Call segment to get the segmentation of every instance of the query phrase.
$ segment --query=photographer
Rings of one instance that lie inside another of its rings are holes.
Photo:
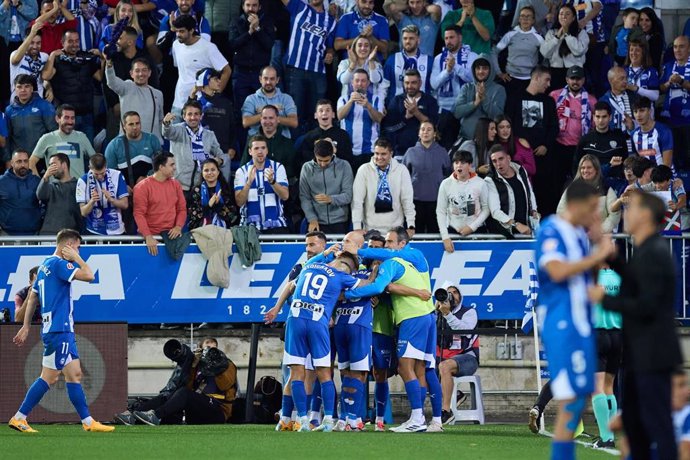
[[[438,329],[441,335],[437,354],[440,358],[439,370],[443,396],[442,409],[442,421],[444,425],[454,422],[454,418],[450,409],[450,405],[454,384],[453,377],[468,376],[475,373],[479,365],[479,338],[477,334],[462,335],[458,334],[444,334],[449,331],[465,331],[474,330],[477,326],[478,317],[475,309],[462,306],[462,296],[458,288],[453,285],[445,289],[437,289],[434,295],[436,299],[435,307],[439,314],[437,319]],[[458,405],[465,400],[464,396],[458,398]]]
[[[127,412],[115,415],[116,422],[131,425],[139,421],[149,425],[170,424],[181,424],[183,413],[186,424],[203,424],[224,423],[232,416],[232,405],[238,389],[236,381],[237,371],[236,367],[218,347],[217,339],[209,338],[202,343],[200,348],[193,352],[189,347],[174,339],[169,340],[164,347],[165,356],[176,362],[177,365],[168,383],[157,396],[147,401],[143,401],[132,404]]]

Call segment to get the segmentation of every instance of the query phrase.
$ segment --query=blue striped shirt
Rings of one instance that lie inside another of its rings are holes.
[[[354,103],[350,111],[346,117],[341,120],[341,128],[345,130],[351,136],[353,145],[352,152],[356,156],[373,152],[373,146],[379,136],[380,128],[379,123],[374,122],[371,118],[367,109],[361,105]],[[367,96],[368,100],[377,111],[383,112],[384,108],[383,104],[383,100],[369,91]],[[337,108],[340,109],[349,101],[349,97],[341,97],[338,101]]]
[[[258,230],[286,227],[287,223],[283,211],[281,200],[270,184],[264,178],[264,169],[269,167],[273,169],[276,182],[281,185],[288,187],[288,182],[285,168],[281,163],[270,160],[266,160],[264,168],[256,172],[255,179],[249,190],[247,201],[241,208],[241,225],[254,225]],[[234,187],[235,192],[242,190],[249,177],[250,169],[255,166],[251,160],[236,171]]]
[[[289,0],[287,8],[291,16],[291,32],[287,57],[287,65],[295,68],[325,74],[324,58],[326,48],[332,48],[334,40],[334,33],[336,26],[336,19],[328,14],[327,10],[318,13],[314,8],[300,0]]]
[[[398,52],[387,58],[384,67],[384,78],[390,83],[387,99],[389,101],[393,99],[396,95],[403,94],[403,82],[405,71],[405,59],[402,52]],[[421,86],[420,91],[431,94],[433,91],[430,83],[433,65],[433,57],[420,53],[417,57],[408,58],[417,62],[414,68],[420,73],[421,79]]]

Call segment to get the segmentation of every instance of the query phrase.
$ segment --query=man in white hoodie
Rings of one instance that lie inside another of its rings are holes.
[[[471,152],[461,150],[454,153],[453,158],[453,173],[441,183],[438,194],[436,212],[439,229],[445,250],[450,253],[454,252],[454,245],[449,236],[450,232],[466,236],[475,232],[484,225],[485,220],[489,217],[490,213],[488,202],[488,191],[487,184],[472,171],[473,157]]]
[[[406,222],[408,234],[412,236],[415,231],[415,210],[413,200],[413,189],[409,170],[392,157],[393,153],[393,146],[387,139],[379,138],[374,145],[374,153],[370,162],[363,165],[358,169],[353,186],[352,212],[353,230],[361,229],[368,230],[374,229],[385,232]]]

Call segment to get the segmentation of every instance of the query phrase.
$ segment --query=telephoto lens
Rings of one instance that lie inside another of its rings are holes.
[[[177,361],[181,355],[182,349],[182,345],[179,340],[173,339],[169,339],[164,345],[163,351],[165,356],[169,359],[173,361]]]
[[[438,302],[444,302],[448,301],[449,295],[448,291],[446,289],[440,288],[434,292],[434,296]]]

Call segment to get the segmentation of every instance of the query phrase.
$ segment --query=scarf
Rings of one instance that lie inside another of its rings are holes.
[[[416,55],[413,57],[408,57],[406,53],[403,50],[401,53],[403,60],[403,75],[405,71],[411,69],[418,70],[418,59],[422,52],[418,49]]]
[[[120,226],[120,214],[115,206],[111,205],[107,200],[102,190],[107,190],[113,198],[117,198],[117,185],[112,176],[112,170],[106,169],[105,179],[102,183],[95,179],[92,171],[87,172],[87,201],[92,195],[95,190],[100,198],[94,205],[89,217],[93,229],[100,230],[104,230],[106,234],[116,234]]]
[[[632,66],[625,67],[627,74],[627,79],[628,83],[636,85],[641,87],[641,77],[646,68],[640,66],[636,72]]]
[[[615,127],[624,131],[627,132],[627,128],[625,125],[625,116],[627,115],[632,118],[632,113],[628,94],[625,92],[618,97],[611,93],[609,100],[609,104],[614,110],[612,114],[612,120]]]
[[[454,96],[453,91],[453,81],[457,77],[453,71],[447,81],[441,85],[438,91],[438,97],[449,97]],[[463,45],[456,54],[456,66],[460,66],[462,67],[466,65],[468,60],[469,54],[471,50],[469,46]],[[444,47],[442,51],[440,60],[439,61],[440,71],[443,72],[447,60],[450,54],[449,50]]]
[[[391,169],[390,165],[383,171],[377,167],[377,171],[379,178],[379,180],[375,202],[375,213],[387,213],[393,211],[392,200],[392,196],[388,180],[388,175]]]
[[[191,144],[192,156],[193,160],[201,163],[209,157],[204,150],[203,141],[202,142],[203,134],[203,127],[200,125],[196,133],[193,132],[189,126],[185,124],[185,129],[190,139]]]
[[[201,200],[202,208],[207,208],[209,205],[210,198],[221,190],[219,181],[211,192],[206,182],[202,181],[200,189]],[[209,208],[209,212],[204,212],[203,225],[215,225],[223,228],[227,228],[226,222],[221,218],[218,213]],[[217,202],[222,207],[224,204],[224,200],[221,192],[218,196],[219,198]]]
[[[673,63],[673,68],[671,74],[678,74],[682,76],[685,81],[690,81],[690,60],[688,60],[683,68],[683,73],[679,72],[679,66],[677,61]],[[668,98],[671,99],[678,97],[682,97],[683,99],[687,99],[689,93],[680,86],[676,84],[672,84],[671,87],[674,89],[680,89],[681,95],[676,92],[669,92]]]
[[[570,116],[570,101],[568,97],[569,93],[568,87],[565,87],[559,95],[556,103],[560,131],[566,130]],[[591,125],[590,109],[589,105],[588,94],[584,88],[582,88],[579,95],[575,97],[575,98],[580,100],[581,110],[580,120],[581,124],[581,133],[583,136],[588,133]]]

